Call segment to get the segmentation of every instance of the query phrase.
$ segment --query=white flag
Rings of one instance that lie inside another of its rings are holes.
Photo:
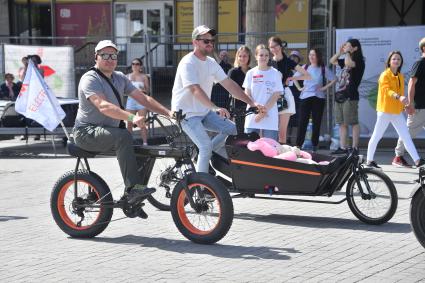
[[[36,121],[50,131],[54,131],[54,130],[66,115],[59,103],[56,97],[52,92],[31,60],[29,60],[29,64],[26,73],[21,90],[15,104],[15,110],[26,117]]]

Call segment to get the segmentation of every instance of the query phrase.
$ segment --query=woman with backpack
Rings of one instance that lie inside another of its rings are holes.
[[[303,69],[307,71],[311,78],[311,79],[304,80],[304,85],[301,90],[300,99],[300,108],[298,129],[296,142],[296,146],[301,148],[304,142],[310,116],[312,117],[312,126],[313,126],[311,139],[314,153],[317,149],[318,143],[319,142],[320,128],[326,100],[326,90],[336,82],[336,77],[332,71],[324,65],[322,53],[316,47],[310,50],[308,55],[309,63],[303,66]],[[293,80],[299,80],[304,78],[297,72],[294,76]]]

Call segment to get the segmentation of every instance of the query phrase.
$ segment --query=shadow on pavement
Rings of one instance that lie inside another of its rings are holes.
[[[288,254],[301,253],[298,250],[291,248],[269,247],[265,246],[252,246],[246,247],[242,246],[217,244],[211,245],[206,245],[196,244],[187,240],[174,240],[158,237],[147,237],[131,235],[127,235],[122,237],[114,238],[97,237],[87,240],[98,242],[103,242],[116,244],[135,245],[139,245],[145,247],[152,247],[163,250],[184,254],[205,254],[217,257],[229,258],[262,259],[287,260],[291,258]]]
[[[0,222],[3,222],[13,220],[19,220],[28,219],[28,217],[14,216],[10,216],[0,215]]]
[[[389,222],[382,225],[368,225],[356,219],[349,219],[326,217],[306,216],[279,214],[261,215],[245,213],[234,214],[235,219],[250,220],[258,222],[262,222],[293,226],[328,229],[338,229],[361,230],[375,232],[398,233],[410,233],[411,229],[410,225],[405,223],[393,223]]]
[[[70,157],[62,143],[55,142],[55,149],[50,141],[39,142],[26,144],[25,143],[19,144],[15,144],[7,146],[0,147],[0,158],[4,159],[9,158],[26,158],[24,159],[33,158],[68,158]]]

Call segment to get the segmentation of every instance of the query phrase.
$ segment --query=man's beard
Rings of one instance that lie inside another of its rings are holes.
[[[200,52],[203,54],[201,55],[208,56],[213,54],[214,49],[211,49],[210,53],[207,49],[200,49]]]

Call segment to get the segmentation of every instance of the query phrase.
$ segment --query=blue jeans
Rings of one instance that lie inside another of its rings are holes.
[[[263,137],[270,138],[275,140],[278,141],[278,131],[274,130],[262,129],[263,135]],[[246,128],[245,131],[245,133],[251,133],[255,132],[259,134],[260,136],[260,133],[261,129],[250,128]]]
[[[225,147],[225,141],[228,135],[236,135],[237,133],[235,124],[229,120],[221,117],[215,112],[210,111],[204,116],[196,116],[185,119],[181,123],[184,131],[198,148],[199,151],[197,164],[196,168],[197,172],[204,172],[208,173],[209,163],[213,150],[214,151],[226,157]],[[208,131],[215,132],[218,134],[211,139],[207,132]]]

